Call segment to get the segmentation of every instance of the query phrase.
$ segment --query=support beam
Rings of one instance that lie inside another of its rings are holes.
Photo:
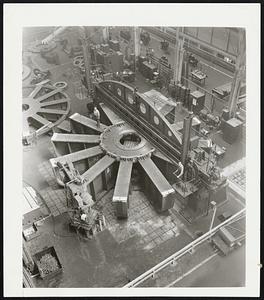
[[[131,177],[132,172],[133,162],[131,161],[121,161],[119,166],[118,173],[115,186],[113,198],[113,204],[115,205],[116,213],[117,217],[122,218],[127,218],[129,194]]]
[[[140,47],[141,49],[140,40],[140,28],[136,26],[134,28],[134,51],[135,57],[138,57],[140,54]]]
[[[33,120],[38,122],[39,124],[43,125],[47,125],[51,122],[41,116],[37,114],[34,115],[29,118],[32,118]]]
[[[189,111],[189,115],[184,118],[183,129],[183,138],[181,160],[182,165],[185,167],[186,160],[189,152],[190,146],[190,139],[192,124],[193,113]]]
[[[51,139],[52,142],[61,142],[76,143],[95,144],[99,144],[100,140],[100,136],[98,135],[93,135],[75,134],[68,134],[58,133],[54,133]]]
[[[99,128],[97,125],[97,123],[96,121],[89,118],[81,115],[77,113],[76,113],[69,117],[69,118],[71,122],[75,122],[85,126],[93,130],[101,133],[102,132],[107,128],[107,126],[101,123]]]
[[[53,90],[50,92],[43,95],[36,99],[40,102],[41,102],[57,94],[62,91],[61,89],[57,88],[58,89]]]
[[[40,108],[38,112],[38,113],[51,114],[59,115],[63,115],[69,113],[65,110],[55,109],[44,108]]]
[[[175,83],[177,83],[181,82],[182,71],[183,61],[184,48],[183,47],[184,42],[183,39],[180,39],[180,35],[181,27],[177,27],[176,32],[176,37],[175,54],[174,59],[175,63],[174,70],[173,78]]]
[[[111,123],[114,124],[121,122],[122,122],[122,119],[116,114],[106,105],[104,103],[100,103],[100,106],[103,111],[104,112]]]
[[[40,85],[38,86],[30,93],[29,98],[33,97],[31,98],[33,98],[37,97],[36,96],[42,88],[44,86]]]
[[[236,60],[236,67],[234,76],[231,88],[230,98],[229,107],[229,116],[230,118],[234,117],[237,109],[237,104],[239,97],[240,90],[242,79],[244,75],[245,71],[245,59],[246,49],[245,30],[241,28],[240,30],[239,28],[239,41],[238,52],[238,56]]]
[[[115,162],[115,159],[111,157],[106,155],[93,165],[91,168],[81,175],[82,178],[86,180],[87,184],[91,183],[94,179],[98,176],[111,165]]]
[[[65,162],[69,163],[70,161],[71,163],[79,161],[92,157],[99,155],[103,153],[100,147],[98,146],[96,146],[91,148],[82,150],[66,155],[51,159],[54,163],[61,162],[61,163]]]
[[[107,42],[109,39],[109,30],[108,26],[105,26],[102,31],[103,35],[103,39]]]
[[[64,98],[56,100],[55,100],[44,102],[41,103],[41,107],[45,107],[55,105],[66,103],[71,99],[68,98]]]
[[[167,180],[158,168],[151,159],[152,158],[146,158],[148,159],[140,160],[139,161],[140,165],[142,166],[145,172],[163,197],[167,197],[166,196],[175,192],[174,190]]]
[[[82,45],[84,61],[85,73],[85,77],[89,96],[92,91],[92,85],[91,76],[90,57],[90,52],[89,37],[87,37],[85,27],[82,27],[81,40],[82,38]]]

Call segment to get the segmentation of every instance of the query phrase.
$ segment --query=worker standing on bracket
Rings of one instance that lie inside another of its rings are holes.
[[[137,87],[135,85],[133,93],[133,103],[137,102],[136,101],[136,94],[138,91]]]
[[[97,123],[97,127],[100,127],[100,113],[96,106],[95,105],[93,113],[95,117]]]

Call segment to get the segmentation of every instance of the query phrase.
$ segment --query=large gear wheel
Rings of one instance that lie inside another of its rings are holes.
[[[69,113],[70,109],[70,100],[67,95],[62,89],[51,85],[40,85],[32,86],[33,85],[23,87],[23,100],[22,104],[23,118],[23,138],[27,137],[35,133],[37,137],[51,130],[55,126],[59,125],[66,117]]]

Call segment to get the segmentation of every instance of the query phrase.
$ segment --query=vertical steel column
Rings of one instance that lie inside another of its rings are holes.
[[[183,57],[183,63],[184,69],[183,76],[185,77],[185,81],[184,79],[183,82],[184,86],[188,88],[189,84],[188,80],[187,80],[189,77],[189,54],[187,54],[184,50]]]
[[[181,160],[182,165],[185,167],[185,165],[188,154],[190,143],[190,139],[192,123],[193,113],[189,111],[189,115],[184,118],[183,131],[182,147]]]
[[[183,47],[184,40],[182,39],[181,41],[180,37],[180,33],[181,27],[177,27],[176,32],[176,36],[175,55],[175,62],[173,78],[175,83],[181,82],[182,71],[183,59],[184,50]]]
[[[228,38],[227,43],[226,52],[228,52],[230,41],[230,29],[228,29]]]
[[[109,39],[109,29],[107,26],[103,29],[102,34],[103,32],[103,39],[106,41],[110,40]]]
[[[97,200],[96,197],[95,189],[94,184],[92,181],[89,185],[90,189],[90,194],[91,192],[92,197],[94,200],[95,201]],[[86,160],[85,158],[85,167],[87,171],[90,167],[90,162],[88,157]],[[87,186],[89,186],[84,183],[83,186],[85,191],[85,188],[87,191]],[[83,145],[85,150],[86,148],[87,150],[87,147],[85,143]],[[84,133],[84,130],[82,130],[83,131]],[[81,128],[83,129],[83,127]]]
[[[140,42],[140,28],[136,26],[134,28],[134,51],[135,57],[139,56],[140,54],[141,47]]]
[[[214,31],[214,27],[212,27],[210,40],[210,44],[212,44],[213,37]]]
[[[245,36],[245,32],[243,28],[239,29],[239,41],[238,52],[238,56],[236,60],[236,68],[232,84],[230,96],[229,109],[229,116],[230,118],[234,117],[237,109],[237,103],[239,96],[240,88],[243,75],[245,71],[245,54],[246,48],[245,50],[246,45]]]
[[[90,67],[90,52],[88,38],[86,35],[86,32],[84,27],[82,27],[82,44],[84,60],[85,73],[85,77],[87,85],[88,91],[88,96],[89,96],[92,90],[91,76],[90,73],[91,68]]]

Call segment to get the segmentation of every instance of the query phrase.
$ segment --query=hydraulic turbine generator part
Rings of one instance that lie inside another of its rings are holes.
[[[101,121],[100,126],[93,120],[78,114],[71,115],[70,120],[73,134],[53,134],[52,141],[57,157],[50,161],[59,184],[64,184],[75,180],[69,171],[67,175],[61,173],[58,164],[71,164],[73,168],[77,169],[88,193],[96,200],[101,191],[109,189],[111,180],[115,177],[114,194],[112,200],[116,208],[117,217],[128,217],[128,212],[132,169],[136,167],[140,174],[143,188],[148,197],[158,211],[164,211],[173,207],[175,200],[181,204],[183,214],[186,209],[190,208],[197,214],[205,210],[213,193],[218,203],[226,199],[226,179],[221,177],[217,171],[215,160],[201,149],[190,144],[190,140],[193,133],[192,126],[193,115],[186,112],[181,127],[181,131],[177,131],[153,104],[142,95],[124,83],[112,81],[105,81],[95,84],[95,104],[101,112]],[[204,153],[198,155],[199,151]]]
[[[67,95],[67,94],[63,92],[63,88],[57,87],[55,82],[55,86],[47,84],[45,85],[35,85],[27,86],[23,87],[23,100],[22,104],[23,120],[23,138],[22,136],[23,144],[26,145],[31,144],[33,135],[36,139],[41,135],[50,131],[53,127],[58,125],[65,119],[68,114],[70,110],[70,100]]]

